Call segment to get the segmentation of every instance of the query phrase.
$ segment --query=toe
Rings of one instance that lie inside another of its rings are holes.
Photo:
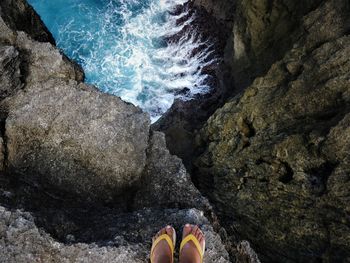
[[[184,238],[191,233],[192,229],[192,226],[190,224],[186,224],[183,229],[183,238]]]
[[[166,228],[166,232],[168,236],[169,235],[172,239],[173,235],[173,228],[172,227],[168,225]]]
[[[166,234],[166,229],[164,228],[162,228],[160,232],[160,235]]]
[[[196,224],[192,229],[192,234],[197,237],[197,232],[199,228]]]
[[[196,232],[196,235],[195,235],[197,238],[198,239],[202,236],[203,236],[202,232],[199,227]]]

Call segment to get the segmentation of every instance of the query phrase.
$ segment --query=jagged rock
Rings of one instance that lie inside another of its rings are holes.
[[[303,4],[292,0],[286,0],[280,1],[268,0],[258,1],[242,0],[237,2],[236,10],[234,15],[235,19],[231,37],[228,42],[228,47],[226,57],[226,61],[230,63],[235,80],[236,87],[245,87],[253,81],[255,77],[259,76],[267,71],[272,63],[282,58],[285,54],[301,36],[304,33],[300,27],[303,16],[316,8],[323,0],[311,0],[303,1]]]
[[[6,71],[2,78],[6,95],[10,95],[8,90],[16,91],[21,83],[19,79],[19,66],[22,70],[21,77],[25,82],[24,88],[2,102],[2,108],[6,113],[6,120],[5,132],[7,152],[7,172],[23,175],[27,180],[44,183],[50,187],[54,186],[67,192],[89,197],[110,200],[123,194],[126,188],[132,187],[139,180],[146,161],[146,152],[150,122],[148,116],[139,109],[122,101],[117,97],[104,94],[93,88],[79,82],[83,81],[83,73],[51,44],[37,42],[31,39],[23,32],[16,32],[14,44],[18,47],[18,52],[12,47],[8,47],[3,60],[6,65]],[[6,54],[11,54],[12,60],[5,58]],[[17,57],[21,55],[21,62]]]
[[[5,155],[4,142],[2,137],[0,137],[0,172],[3,172],[5,168]]]
[[[233,16],[234,12],[235,4],[236,1],[232,0],[195,0],[194,3],[197,6],[205,8],[207,11],[209,13],[217,19],[223,21],[226,25],[232,23],[233,21]],[[230,26],[232,25],[227,25]]]
[[[7,45],[11,44],[15,42],[15,35],[16,35],[14,31],[13,31],[8,27],[0,15],[0,42],[1,44],[5,44]]]
[[[0,100],[14,93],[23,86],[20,80],[21,75],[19,67],[20,61],[19,56],[19,52],[12,46],[0,46],[0,84],[1,82],[0,91]]]
[[[220,237],[214,230],[204,213],[213,218],[212,209],[206,200],[193,185],[180,159],[170,155],[165,146],[164,134],[150,132],[149,116],[133,105],[123,102],[120,98],[100,92],[96,88],[83,83],[84,76],[81,68],[67,58],[53,45],[47,30],[33,10],[22,0],[5,0],[0,3],[0,37],[1,49],[0,55],[1,85],[5,92],[0,103],[1,136],[0,141],[0,169],[5,172],[0,174],[0,204],[7,207],[0,206],[0,262],[147,262],[152,237],[159,229],[167,224],[173,224],[178,230],[186,223],[199,224],[204,231],[208,242],[205,262],[229,262],[229,256]]]
[[[18,263],[25,262],[101,262],[148,262],[152,236],[162,227],[170,221],[178,231],[187,222],[201,225],[207,240],[207,245],[206,256],[204,262],[215,262],[222,263],[229,262],[227,252],[223,249],[220,237],[214,232],[208,221],[200,211],[194,209],[186,210],[143,210],[128,214],[119,215],[116,217],[105,218],[104,222],[96,222],[95,228],[99,228],[101,224],[110,224],[109,234],[111,235],[110,241],[103,245],[94,242],[88,243],[61,243],[56,241],[49,235],[37,227],[31,214],[20,210],[12,211],[0,206],[0,258],[5,262],[14,262]],[[74,241],[74,236],[70,235],[70,239]],[[94,233],[99,230],[93,229]]]
[[[34,219],[29,213],[18,211],[12,211],[0,206],[0,257],[3,262],[17,262],[21,263],[32,262],[145,262],[142,258],[141,250],[145,250],[145,246],[136,244],[117,247],[110,246],[100,247],[95,244],[88,244],[80,243],[72,245],[67,245],[57,242],[53,239],[48,234],[37,228],[35,224]]]
[[[228,102],[210,118],[198,137],[198,149],[204,150],[196,162],[197,172],[196,177],[201,189],[217,207],[221,218],[229,233],[239,233],[240,237],[251,241],[263,261],[292,262],[314,262],[318,260],[330,262],[346,262],[350,260],[349,217],[350,205],[349,178],[349,126],[350,98],[349,94],[350,64],[350,37],[347,35],[350,29],[349,17],[350,9],[348,1],[335,0],[323,2],[319,7],[303,18],[301,35],[294,47],[286,53],[283,59],[273,64],[266,75],[256,79],[244,93]]]
[[[12,31],[23,31],[30,35],[34,40],[42,42],[49,42],[54,45],[55,41],[52,35],[42,21],[39,16],[29,4],[24,0],[2,0],[0,3],[0,15],[5,22]]]
[[[208,202],[194,186],[182,162],[178,157],[171,155],[166,147],[165,137],[163,133],[158,132],[154,132],[151,137],[147,157],[147,162],[141,182],[140,190],[135,199],[135,206],[140,207],[194,207],[211,210]]]
[[[261,262],[258,257],[254,250],[251,247],[249,242],[247,241],[242,241],[238,244],[237,248],[238,252],[237,259],[238,262],[247,263],[261,263]]]
[[[212,89],[206,94],[200,94],[195,96],[190,100],[176,99],[169,110],[155,123],[152,126],[153,129],[165,133],[166,137],[167,145],[171,153],[181,158],[188,170],[191,171],[191,160],[194,153],[194,131],[200,129],[208,118],[213,114],[218,107],[222,106],[227,97],[232,93],[231,85],[232,81],[229,68],[222,63],[222,59],[227,38],[230,28],[225,24],[227,21],[219,21],[214,18],[212,14],[212,10],[206,10],[199,7],[198,3],[190,1],[187,4],[193,14],[194,18],[190,26],[185,29],[190,31],[180,33],[187,35],[194,28],[201,33],[201,37],[203,42],[211,43],[211,56],[217,58],[216,62],[207,66],[201,70],[208,75],[205,83]],[[198,52],[201,48],[194,49],[194,52]],[[217,8],[212,5],[215,10]]]
[[[36,83],[26,86],[26,90],[8,100],[8,116],[6,120],[6,132],[8,155],[7,159],[9,172],[20,174],[29,180],[39,181],[72,193],[109,200],[113,200],[114,196],[122,195],[125,188],[133,186],[140,178],[146,162],[146,150],[148,141],[149,117],[139,109],[122,101],[117,97],[101,93],[84,84],[78,84],[72,80],[68,82],[56,79],[50,79],[44,83]]]
[[[80,66],[71,61],[54,46],[49,43],[43,43],[32,40],[25,32],[16,32],[16,39],[14,45],[18,47],[21,57],[22,55],[21,67],[23,70],[22,75],[28,87],[30,83],[44,82],[52,78],[63,79],[67,81],[74,80],[81,83],[84,79],[84,74]]]

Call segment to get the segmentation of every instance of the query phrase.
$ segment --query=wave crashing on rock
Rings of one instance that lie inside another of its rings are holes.
[[[205,41],[193,24],[196,14],[186,6],[187,0],[175,0],[115,1],[111,0],[101,1],[87,1],[81,2],[61,0],[57,1],[29,0],[55,37],[58,46],[70,57],[82,65],[86,74],[86,81],[99,87],[102,91],[119,96],[124,100],[140,107],[151,115],[153,121],[157,120],[160,116],[170,108],[175,98],[190,99],[196,94],[201,94],[209,91],[208,76],[203,70],[206,66],[216,63],[217,59],[213,54],[213,47],[209,41]]]

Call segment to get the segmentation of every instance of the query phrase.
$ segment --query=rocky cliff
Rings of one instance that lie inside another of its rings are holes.
[[[225,60],[231,65],[235,88],[244,90],[233,97],[212,115],[196,136],[198,158],[193,159],[194,167],[193,177],[200,190],[207,195],[218,211],[219,217],[229,232],[251,240],[263,262],[348,262],[350,258],[349,184],[350,174],[350,143],[349,139],[350,115],[350,5],[348,1],[337,0],[327,1],[242,1],[235,2],[231,36],[227,40]],[[219,1],[218,6],[212,1],[196,1],[219,19],[224,20],[233,15],[226,12],[228,1]]]
[[[166,147],[164,134],[150,131],[150,118],[138,108],[114,96],[104,94],[95,87],[85,84],[83,71],[55,47],[53,38],[32,8],[23,0],[8,0],[0,2],[0,96],[1,141],[0,206],[0,262],[148,262],[151,238],[163,225],[172,224],[178,229],[187,222],[201,225],[208,239],[206,262],[229,262],[229,255],[224,245],[228,243],[217,232],[223,233],[209,203],[193,185],[187,172],[180,159],[170,154]]]
[[[350,3],[345,0],[314,0],[306,1],[270,0],[257,1],[245,0],[195,0],[186,5],[198,13],[198,25],[205,37],[214,37],[217,54],[224,59],[217,66],[205,69],[212,74],[213,92],[189,102],[176,101],[172,108],[151,128],[148,115],[117,97],[101,93],[95,87],[85,84],[83,71],[55,47],[53,38],[32,8],[23,0],[5,0],[0,2],[0,256],[4,262],[113,262],[147,262],[151,237],[162,226],[171,223],[178,229],[186,222],[200,224],[205,231],[208,245],[205,262],[260,262],[252,248],[256,249],[263,262],[350,262],[350,238],[350,151]]]

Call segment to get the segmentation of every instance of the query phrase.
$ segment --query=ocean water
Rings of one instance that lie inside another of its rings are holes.
[[[207,65],[214,63],[213,59],[209,59],[212,53],[209,41],[204,43],[200,39],[199,34],[195,28],[189,31],[176,41],[169,43],[164,39],[179,32],[194,19],[194,15],[189,16],[187,11],[175,16],[171,13],[177,5],[187,2],[186,0],[29,0],[29,2],[39,14],[55,38],[58,46],[71,58],[78,62],[84,69],[86,76],[86,82],[97,86],[102,91],[116,95],[150,113],[152,121],[157,120],[172,104],[176,97],[186,100],[192,98],[195,94],[208,92],[210,88],[206,83],[207,75],[201,73],[201,69]],[[195,54],[191,51],[204,44],[205,48]],[[185,89],[189,92],[178,95],[180,91]]]

